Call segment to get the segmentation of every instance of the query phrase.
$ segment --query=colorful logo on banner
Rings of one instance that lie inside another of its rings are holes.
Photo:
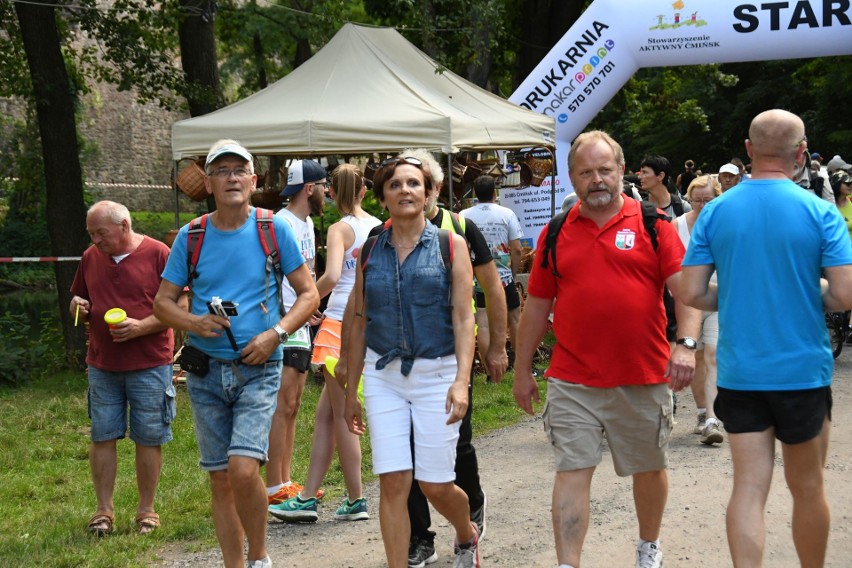
[[[647,37],[647,44],[639,47],[637,51],[642,52],[720,48],[720,42],[714,40],[705,30],[704,34],[687,36],[666,34],[662,37]],[[678,0],[671,4],[673,10],[669,15],[661,14],[656,14],[657,24],[648,29],[652,32],[657,32],[653,35],[658,36],[662,33],[675,31],[685,27],[687,32],[694,31],[709,25],[707,21],[700,16],[698,11],[688,12],[686,4],[683,0]]]
[[[614,62],[605,60],[615,46],[615,42],[610,39],[603,40],[602,35],[610,26],[596,20],[589,29],[585,30],[578,40],[574,42],[542,77],[538,84],[530,90],[520,105],[530,110],[534,110],[551,116],[568,101],[568,111],[573,113],[586,97],[582,94],[571,100],[574,93],[592,74],[596,74],[595,80],[600,84],[600,77],[605,77],[614,67]],[[568,115],[564,113],[557,117],[562,124],[568,120]],[[593,86],[590,91],[587,87],[584,91],[589,95],[594,88]]]
[[[678,0],[671,4],[673,11],[672,15],[660,14],[656,15],[657,20],[657,24],[649,28],[650,31],[657,30],[662,30],[677,29],[684,26],[690,26],[695,28],[699,28],[708,25],[708,22],[698,16],[698,11],[689,12],[686,8],[686,3],[682,0]]]

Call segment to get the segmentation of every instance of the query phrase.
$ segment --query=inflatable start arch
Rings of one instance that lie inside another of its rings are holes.
[[[559,204],[570,188],[567,172],[567,156],[571,142],[639,68],[797,58],[852,54],[852,0],[811,0],[740,3],[721,0],[595,0],[508,100],[527,108],[553,117],[556,122],[556,163],[558,167],[555,202]],[[540,219],[549,217],[551,187],[547,185],[501,194],[501,203],[515,210],[521,220],[526,237],[535,239],[543,225]]]

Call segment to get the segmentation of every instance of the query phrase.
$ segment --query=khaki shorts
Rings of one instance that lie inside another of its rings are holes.
[[[673,426],[672,397],[667,384],[602,388],[589,387],[550,378],[548,384],[547,399],[543,414],[544,427],[553,447],[557,471],[572,471],[596,466],[600,463],[605,442],[609,446],[616,473],[622,477],[648,471],[655,471],[667,468],[667,450]]]

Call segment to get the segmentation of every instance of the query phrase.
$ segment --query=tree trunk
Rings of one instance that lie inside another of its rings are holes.
[[[220,86],[213,16],[216,4],[207,0],[180,0],[180,5],[183,9],[184,16],[180,21],[178,27],[182,67],[189,86],[187,100],[191,116],[195,117],[207,114],[225,106]],[[206,200],[207,209],[211,212],[215,210],[215,200],[210,195]]]
[[[187,97],[191,117],[204,115],[223,107],[225,103],[221,93],[216,52],[213,16],[213,3],[205,0],[179,0],[185,15],[178,26],[182,67],[191,89]]]
[[[70,84],[62,54],[54,6],[14,3],[31,77],[41,140],[47,197],[46,202],[46,215],[53,254],[59,256],[77,256],[89,245],[86,234],[82,176],[75,118],[75,95]],[[55,264],[55,278],[65,346],[72,366],[82,367],[85,350],[85,338],[82,328],[75,328],[68,309],[71,297],[70,289],[78,263],[60,262]],[[53,5],[55,0],[44,0]]]
[[[526,78],[583,13],[585,4],[585,0],[522,0],[520,29],[522,41],[518,53],[517,74],[515,80],[516,88]]]
[[[470,8],[468,16],[468,25],[471,30],[470,40],[472,50],[475,56],[471,57],[466,68],[465,78],[479,87],[490,90],[488,81],[493,65],[493,59],[489,40],[493,33],[493,23],[484,15],[485,9],[482,5],[476,5]]]

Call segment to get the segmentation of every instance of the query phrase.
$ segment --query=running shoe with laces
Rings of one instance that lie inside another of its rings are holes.
[[[367,502],[365,498],[356,499],[354,502],[350,502],[346,497],[338,508],[335,514],[335,520],[350,521],[365,520],[369,519],[369,515],[368,511]]]
[[[708,421],[702,432],[702,436],[701,443],[706,445],[721,444],[724,440],[724,436],[721,430],[719,422],[717,420]]]
[[[472,510],[470,514],[471,518],[471,521],[477,525],[478,535],[478,541],[481,542],[484,538],[486,531],[486,519],[487,497],[484,490],[481,490],[482,494],[482,504],[477,510]]]
[[[637,546],[637,553],[636,568],[661,568],[663,564],[663,554],[658,545],[653,542],[648,541],[644,541]]]
[[[288,486],[282,486],[274,495],[268,495],[268,505],[279,504],[300,494],[303,489],[302,485],[296,482],[291,482]],[[324,496],[325,492],[320,488],[316,493],[316,499],[321,500]]]
[[[281,520],[291,522],[316,522],[318,518],[317,508],[318,506],[318,501],[315,497],[303,501],[298,495],[277,505],[269,505],[268,512],[274,517]]]
[[[412,536],[409,547],[409,553],[408,564],[409,568],[424,568],[427,564],[431,564],[438,561],[438,556],[434,546],[434,542],[416,536]]]
[[[460,544],[455,540],[454,547],[455,558],[453,568],[480,568],[480,561],[478,552],[479,536],[476,524],[472,522],[471,525],[474,531],[473,541],[466,544]]]

